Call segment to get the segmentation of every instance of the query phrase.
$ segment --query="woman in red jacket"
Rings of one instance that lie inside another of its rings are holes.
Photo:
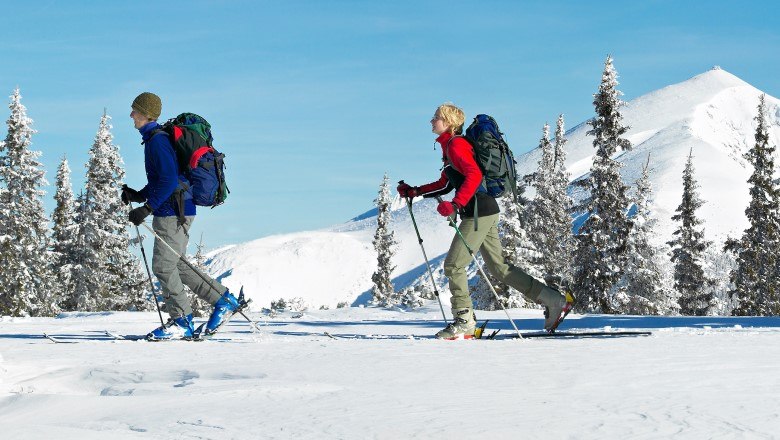
[[[446,217],[458,212],[462,218],[459,228],[463,237],[471,249],[479,249],[488,269],[497,279],[521,292],[530,299],[547,307],[546,329],[553,328],[564,311],[572,307],[571,297],[566,297],[556,290],[535,279],[519,268],[510,264],[504,260],[497,227],[500,209],[495,199],[486,192],[479,190],[483,179],[482,172],[476,162],[472,145],[462,135],[465,116],[461,109],[450,103],[439,106],[431,120],[432,132],[438,136],[436,140],[442,148],[444,166],[440,177],[437,181],[415,188],[403,182],[397,189],[401,196],[412,198],[416,196],[433,197],[444,195],[455,189],[455,197],[450,201],[441,201],[437,207],[439,213]],[[449,279],[453,320],[447,327],[437,333],[436,337],[444,339],[473,338],[475,326],[472,304],[469,293],[466,269],[472,258],[460,238],[456,235],[453,240],[444,263],[445,274]],[[476,204],[480,228],[475,228],[474,208]]]

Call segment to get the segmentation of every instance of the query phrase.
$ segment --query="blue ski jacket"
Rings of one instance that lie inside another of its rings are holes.
[[[147,178],[147,185],[139,191],[146,199],[153,211],[153,215],[164,217],[177,216],[175,205],[171,197],[179,185],[179,181],[187,182],[186,176],[180,174],[176,156],[168,136],[163,133],[154,134],[155,130],[162,128],[156,121],[151,121],[139,129],[143,139],[144,149],[145,167]],[[184,208],[184,216],[196,216],[196,208],[191,197],[185,197]]]

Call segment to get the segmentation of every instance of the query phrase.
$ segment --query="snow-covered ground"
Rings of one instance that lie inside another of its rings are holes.
[[[109,340],[102,332],[145,333],[155,325],[156,313],[67,314],[57,318],[3,318],[0,322],[0,439],[336,439],[463,438],[632,439],[775,438],[780,430],[780,375],[780,318],[584,316],[571,315],[561,329],[650,329],[653,336],[624,338],[441,341],[425,338],[331,339],[323,333],[371,335],[430,335],[442,326],[436,302],[410,313],[370,308],[354,308],[282,314],[272,319],[251,311],[251,318],[261,321],[262,333],[252,333],[247,323],[236,317],[218,341],[153,343]],[[540,329],[542,322],[539,310],[510,310],[520,329]],[[505,316],[500,312],[479,312],[479,319],[491,319],[488,327],[512,333]],[[44,331],[76,344],[56,344],[42,337]]]

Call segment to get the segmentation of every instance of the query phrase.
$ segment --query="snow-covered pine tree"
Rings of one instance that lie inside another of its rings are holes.
[[[535,252],[530,256],[529,261],[541,274],[546,275],[544,263],[547,257],[543,248],[546,244],[547,223],[550,205],[548,198],[549,194],[548,187],[553,169],[554,157],[554,147],[549,138],[549,124],[545,123],[542,130],[542,134],[538,148],[541,154],[536,171],[530,176],[531,184],[535,191],[535,197],[528,203],[523,216],[526,232]]]
[[[372,242],[377,254],[377,269],[372,275],[373,286],[372,291],[373,295],[372,302],[381,306],[392,306],[400,303],[400,296],[395,292],[392,280],[392,271],[396,268],[392,264],[392,258],[395,252],[393,248],[396,244],[393,231],[389,229],[391,210],[391,195],[389,187],[389,176],[385,174],[378,193],[378,197],[373,201],[377,207],[377,228]]]
[[[89,207],[87,194],[82,191],[76,199],[75,223],[79,226],[72,251],[73,264],[70,279],[71,285],[70,296],[65,298],[63,309],[69,311],[94,311],[99,310],[99,298],[90,293],[96,288],[96,283],[100,281],[99,274],[96,270],[99,266],[93,247],[87,245],[89,241],[87,237],[94,234],[94,227],[89,221],[93,218],[86,213]]]
[[[400,293],[400,304],[409,309],[421,307],[425,302],[424,300],[426,296],[431,296],[434,294],[427,294],[425,290],[430,290],[424,285],[418,285],[413,287],[409,286],[403,289]]]
[[[780,245],[780,218],[777,187],[773,180],[775,169],[773,153],[775,149],[769,142],[768,125],[765,116],[766,110],[765,95],[761,94],[759,102],[758,114],[755,118],[757,123],[754,146],[745,154],[745,158],[753,165],[754,169],[749,179],[751,201],[745,212],[750,225],[744,232],[741,240],[730,240],[726,242],[725,250],[733,252],[736,256],[737,265],[730,277],[734,287],[730,293],[736,300],[736,307],[732,310],[732,315],[747,316],[771,316],[780,314],[780,280],[778,272]]]
[[[696,215],[696,210],[702,206],[704,202],[700,199],[696,190],[698,186],[694,176],[693,157],[691,148],[683,174],[683,193],[681,203],[676,210],[677,214],[671,218],[681,224],[673,233],[675,238],[667,243],[672,247],[671,260],[674,264],[674,287],[679,294],[680,313],[684,315],[706,316],[713,305],[713,295],[708,286],[712,283],[705,275],[702,265],[702,256],[710,244],[704,237],[704,230],[696,230],[703,223]]]
[[[622,137],[629,128],[621,124],[622,116],[619,110],[625,103],[620,100],[621,92],[616,89],[618,82],[611,56],[607,56],[598,94],[593,95],[596,117],[587,123],[593,128],[586,133],[594,137],[593,145],[596,150],[589,177],[578,182],[585,188],[589,195],[576,210],[583,212],[588,216],[578,232],[574,264],[574,291],[577,296],[576,310],[588,312],[615,313],[613,301],[608,295],[621,276],[626,254],[626,243],[631,224],[626,211],[628,207],[627,187],[623,183],[620,176],[621,164],[611,157],[617,152],[631,150],[631,143]]]
[[[8,131],[5,140],[0,145],[0,262],[0,287],[0,314],[19,316],[52,315],[58,311],[56,296],[52,294],[54,279],[52,272],[52,255],[50,251],[48,220],[44,210],[43,201],[44,191],[40,189],[47,184],[39,158],[42,153],[30,149],[32,135],[36,132],[30,127],[33,121],[27,115],[25,106],[21,102],[21,95],[18,88],[13,92],[9,106],[11,114],[7,122]]]
[[[52,233],[54,272],[58,281],[59,289],[55,289],[61,303],[72,297],[74,288],[72,275],[74,267],[77,263],[74,248],[77,242],[78,226],[75,221],[76,207],[70,177],[70,170],[67,158],[63,157],[57,173],[55,200],[56,204],[52,217],[53,226]],[[67,310],[66,304],[61,304]]]
[[[540,145],[542,156],[537,170],[534,176],[533,185],[536,191],[536,196],[529,206],[528,214],[529,224],[529,237],[540,256],[533,260],[534,266],[540,269],[542,277],[547,284],[569,289],[571,284],[570,273],[572,254],[574,250],[574,238],[571,231],[572,227],[570,212],[572,203],[567,191],[569,179],[565,166],[565,135],[563,114],[558,117],[554,144],[549,141],[549,126],[545,124]]]
[[[85,247],[82,273],[89,276],[83,283],[90,288],[80,293],[91,295],[95,300],[94,304],[83,300],[78,302],[80,310],[116,310],[145,310],[150,308],[145,298],[144,278],[137,258],[133,256],[129,249],[130,240],[127,225],[128,208],[120,201],[120,190],[125,174],[118,147],[114,145],[109,122],[111,118],[104,112],[93,144],[89,152],[90,158],[86,165],[87,169],[86,196],[83,200],[80,234]]]
[[[738,299],[730,295],[733,288],[733,284],[730,278],[732,273],[736,268],[736,258],[734,254],[730,252],[724,252],[722,248],[715,246],[711,246],[704,252],[703,262],[703,266],[706,270],[707,275],[712,281],[710,289],[713,295],[712,306],[709,311],[709,315],[726,316],[731,315]],[[669,274],[673,273],[670,269]]]
[[[636,183],[636,190],[633,202],[633,226],[629,234],[627,244],[627,255],[623,278],[614,286],[613,296],[616,300],[617,310],[623,314],[651,315],[664,314],[677,310],[676,303],[673,302],[671,289],[667,285],[663,266],[661,264],[666,249],[654,244],[654,227],[658,221],[651,216],[650,205],[652,198],[652,186],[650,180],[650,154]]]

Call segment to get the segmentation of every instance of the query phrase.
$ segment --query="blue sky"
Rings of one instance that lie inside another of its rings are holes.
[[[528,151],[537,144],[542,125],[564,114],[569,128],[589,118],[606,55],[612,53],[626,100],[673,83],[682,81],[718,65],[773,96],[780,96],[780,34],[776,21],[780,11],[778,2],[684,1],[599,2],[563,1],[417,1],[204,1],[170,2],[31,1],[5,6],[0,35],[0,96],[9,96],[18,85],[37,133],[32,148],[42,151],[49,182],[45,204],[52,211],[56,167],[64,154],[69,158],[75,192],[83,186],[85,165],[104,107],[113,118],[113,133],[125,160],[128,185],[139,187],[145,183],[140,137],[128,117],[133,97],[149,90],[163,97],[163,120],[185,111],[199,113],[212,123],[216,145],[225,152],[231,194],[226,204],[214,210],[200,209],[193,233],[211,248],[273,234],[320,228],[342,222],[370,209],[385,171],[393,179],[420,185],[438,177],[439,153],[434,151],[429,119],[438,104],[449,100],[464,108],[469,119],[478,112],[495,115],[516,154]]]

